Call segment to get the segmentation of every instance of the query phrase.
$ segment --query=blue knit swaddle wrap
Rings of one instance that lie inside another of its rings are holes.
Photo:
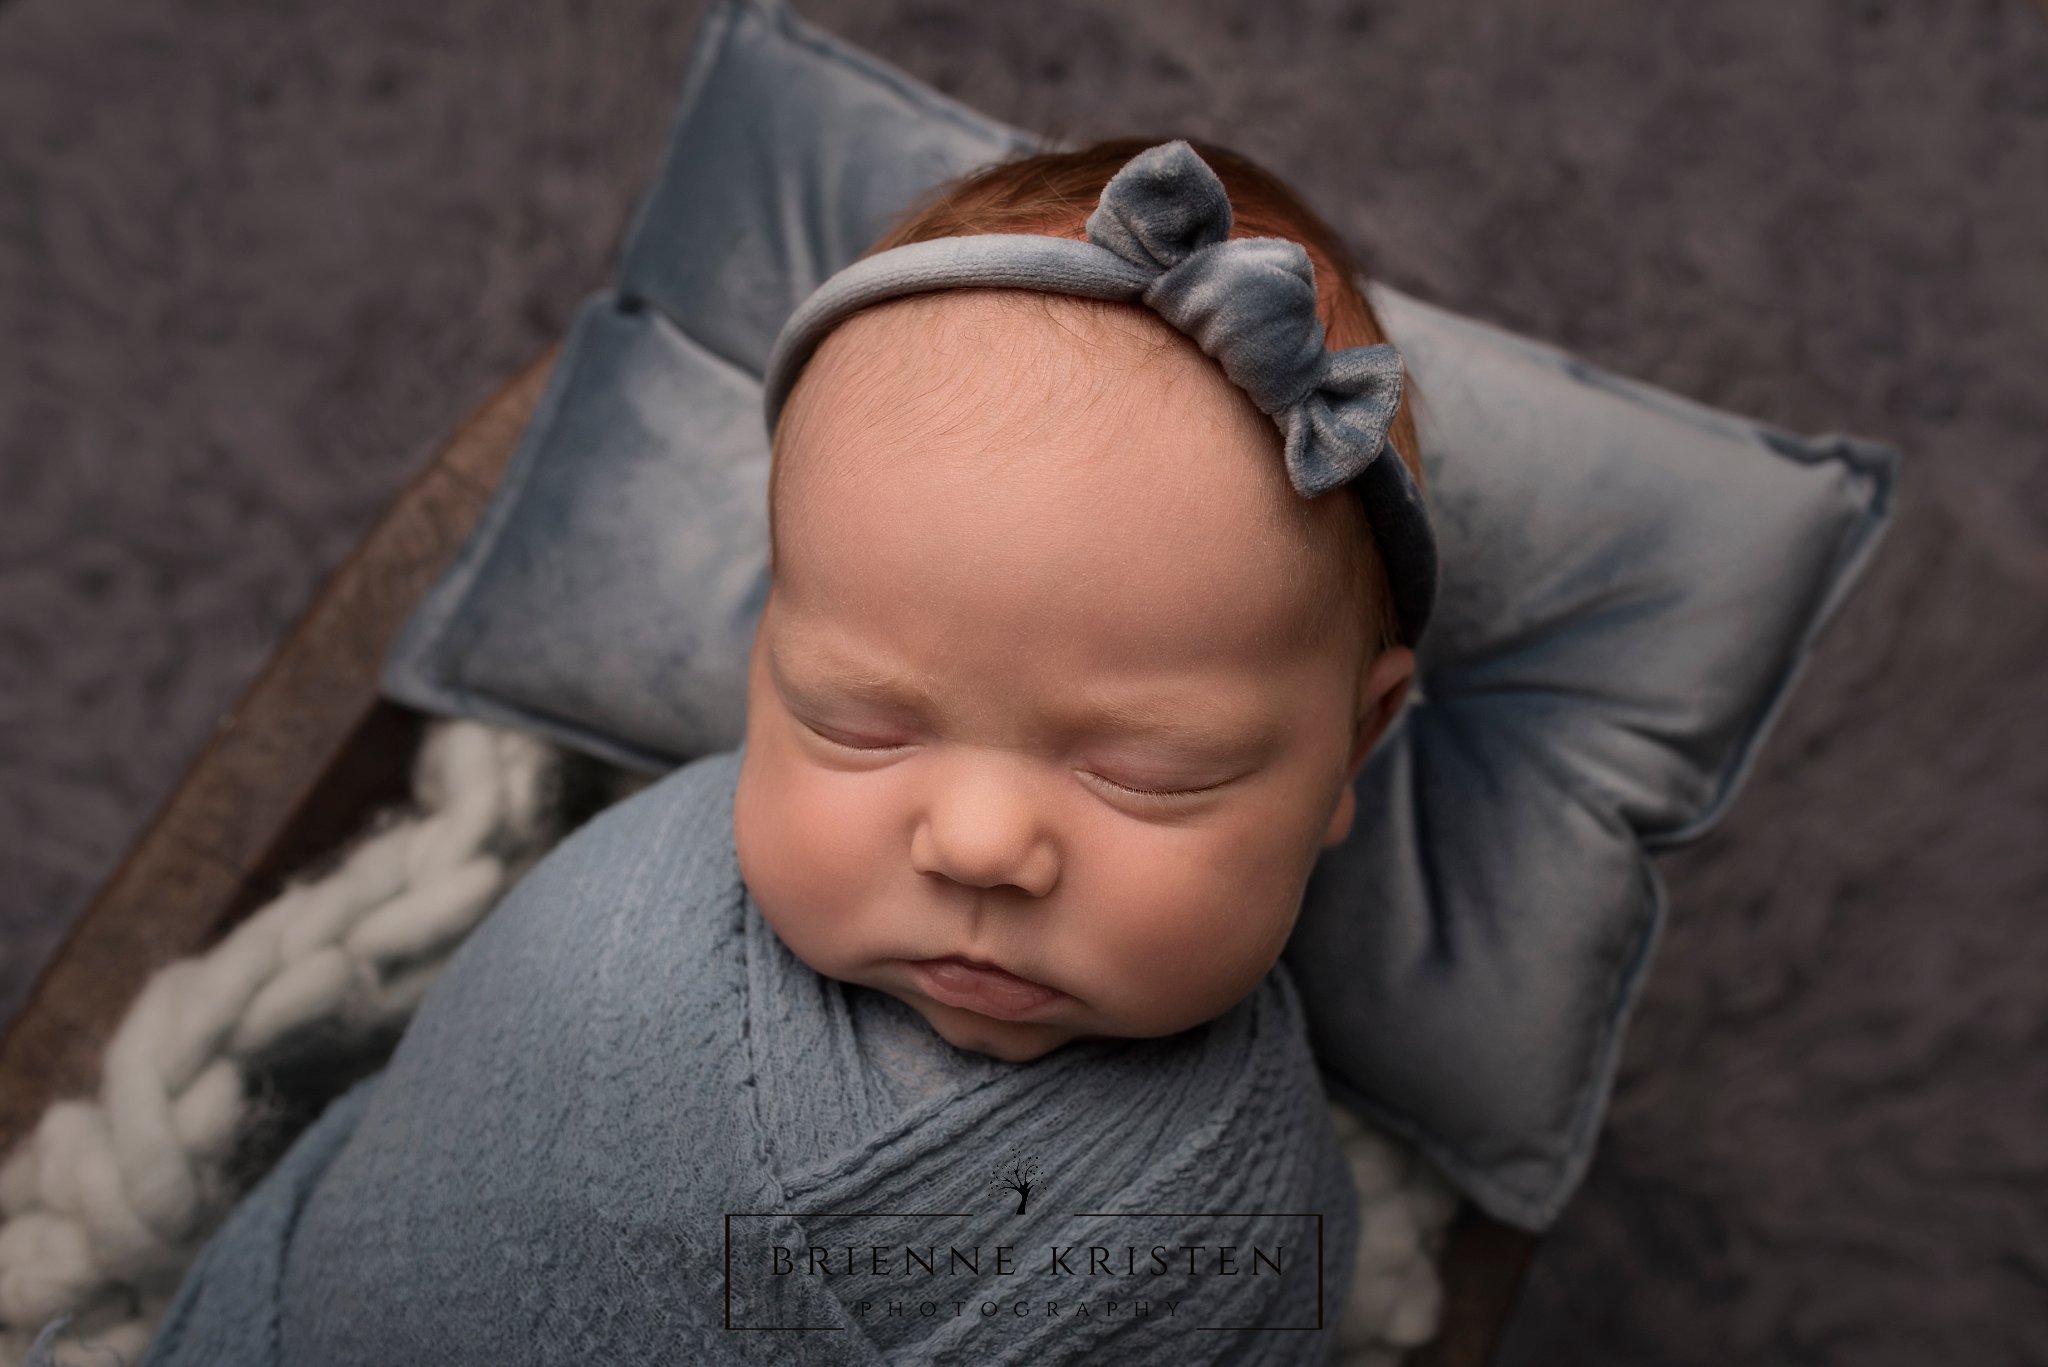
[[[614,1363],[1299,1363],[1324,1361],[1333,1346],[1358,1241],[1357,1203],[1283,965],[1223,1017],[1163,1040],[1083,1041],[1021,1066],[951,1048],[903,1002],[814,974],[767,927],[740,879],[730,821],[740,750],[698,760],[592,820],[536,867],[460,948],[425,998],[388,1066],[334,1105],[238,1207],[178,1292],[148,1362],[167,1364],[582,1361]],[[775,1275],[764,1255],[773,1246],[916,1247],[983,1249],[981,1276]],[[990,1174],[1015,1152],[1037,1159],[1038,1176],[1025,1209]],[[1252,1275],[1252,1246],[1281,1251],[1286,1275]],[[1081,1248],[1066,1277],[1049,1274],[1049,1247]],[[1114,1272],[1089,1272],[1088,1245],[1116,1249]],[[1152,1245],[1174,1249],[1167,1273],[1153,1272]],[[1217,1273],[1221,1245],[1235,1247],[1235,1272]],[[997,1275],[996,1247],[1012,1248],[1013,1273]],[[1139,1248],[1136,1275],[1124,1275],[1126,1246]],[[1182,1247],[1206,1248],[1191,1275]]]

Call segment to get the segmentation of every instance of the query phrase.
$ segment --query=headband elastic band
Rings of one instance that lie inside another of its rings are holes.
[[[859,260],[825,280],[791,315],[773,345],[764,375],[766,418],[771,434],[796,379],[829,332],[849,315],[882,300],[951,288],[1005,287],[1145,304],[1196,342],[1281,430],[1290,484],[1306,498],[1356,479],[1366,517],[1388,576],[1399,638],[1411,648],[1419,642],[1434,605],[1437,583],[1437,546],[1419,488],[1386,437],[1401,396],[1403,372],[1399,354],[1389,343],[1329,352],[1317,310],[1313,266],[1300,244],[1281,238],[1228,238],[1232,217],[1226,191],[1212,169],[1182,140],[1155,145],[1132,158],[1108,183],[1087,223],[1087,241],[1033,234],[956,235],[895,247]]]

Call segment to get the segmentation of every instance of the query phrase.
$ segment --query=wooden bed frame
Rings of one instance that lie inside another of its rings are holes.
[[[409,800],[411,766],[428,717],[378,695],[379,670],[400,625],[464,542],[497,485],[538,400],[556,353],[551,350],[471,415],[385,513],[321,592],[207,745],[144,833],[72,927],[0,1041],[0,1156],[6,1155],[56,1098],[97,1093],[102,1050],[152,972],[177,959],[202,952],[283,890],[285,879],[346,842],[378,808]],[[1412,1367],[1482,1367],[1491,1360],[1536,1244],[1536,1236],[1492,1220],[1467,1202],[1454,1218],[1443,1258],[1446,1304],[1439,1338],[1409,1357]]]

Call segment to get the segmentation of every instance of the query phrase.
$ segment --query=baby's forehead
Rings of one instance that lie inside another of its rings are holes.
[[[913,297],[854,316],[827,340],[792,393],[778,447],[776,578],[801,595],[846,595],[854,585],[931,598],[959,578],[996,579],[1008,587],[988,611],[1015,611],[1019,622],[1078,612],[1089,594],[1106,632],[1145,624],[1172,635],[1232,631],[1249,643],[1301,636],[1329,572],[1309,508],[1287,482],[1278,429],[1192,342],[1146,310],[1026,292],[977,290]]]
[[[1022,289],[947,290],[888,301],[852,316],[828,337],[795,385],[775,457],[791,465],[844,474],[860,454],[895,460],[913,449],[931,459],[1015,462],[1031,456],[1038,476],[1090,479],[1104,486],[1196,481],[1240,498],[1256,494],[1246,513],[1295,511],[1279,458],[1279,431],[1193,342],[1147,308]],[[1146,457],[1170,453],[1171,468],[1153,469]]]

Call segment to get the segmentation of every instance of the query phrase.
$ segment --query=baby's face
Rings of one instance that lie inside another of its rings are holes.
[[[793,953],[821,974],[900,997],[955,1046],[1021,1063],[1080,1038],[1165,1036],[1218,1016],[1247,995],[1282,952],[1318,850],[1345,837],[1353,815],[1350,780],[1405,690],[1413,654],[1387,651],[1368,676],[1368,723],[1354,741],[1362,631],[1306,642],[1314,567],[1272,425],[1186,338],[1136,309],[1102,318],[1057,297],[958,290],[879,305],[842,324],[802,375],[783,436],[776,575],[751,655],[746,743],[733,814],[741,872],[764,916]],[[927,963],[952,955],[993,965],[1050,990]]]

